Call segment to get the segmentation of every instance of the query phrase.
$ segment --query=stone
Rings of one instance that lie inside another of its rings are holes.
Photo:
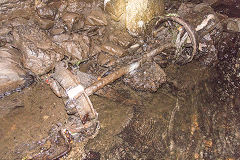
[[[219,0],[203,0],[203,2],[208,4],[211,5],[217,2]]]
[[[79,22],[78,20],[77,22],[73,24],[72,28],[73,32],[77,32],[84,28],[84,24],[85,26],[83,19],[83,17],[79,18]]]
[[[60,46],[67,52],[67,55],[74,57],[72,58],[76,58],[79,60],[84,60],[88,58],[90,50],[90,40],[88,36],[76,34],[71,35],[69,34],[59,34],[61,35],[57,35],[53,36],[53,41],[57,43]]]
[[[95,44],[97,43],[92,40],[91,42],[90,49],[90,55],[91,57],[96,55],[101,52],[101,47],[97,44]]]
[[[73,40],[77,42],[78,42],[81,47],[82,51],[82,55],[83,59],[87,59],[89,55],[90,49],[90,38],[88,36],[84,35],[74,34],[73,36]]]
[[[81,60],[83,59],[82,54],[81,46],[77,43],[76,43],[73,41],[66,41],[61,43],[61,47],[65,49],[69,54],[75,58],[79,59],[77,60]]]
[[[47,19],[40,18],[36,16],[35,20],[34,18],[35,21],[41,29],[46,30],[47,30],[53,27],[54,25],[54,21]]]
[[[3,47],[1,48],[0,49],[0,95],[10,90],[12,90],[21,85],[24,83],[24,76],[26,75],[26,71],[25,70],[24,71],[21,65],[21,60],[22,54],[16,49],[4,47]]]
[[[104,66],[108,67],[114,64],[115,60],[115,58],[108,54],[102,53],[101,52],[98,56],[98,63],[100,66]]]
[[[162,84],[165,82],[166,82],[166,75],[162,68],[157,64],[154,62],[148,62],[144,64],[143,64],[141,68],[137,69],[136,71],[125,76],[125,77],[123,80],[125,83],[129,85],[134,89],[142,91],[148,91],[155,92],[160,86]]]
[[[85,24],[93,26],[104,26],[108,24],[107,21],[107,19],[105,14],[101,9],[95,8],[97,9],[93,9],[90,13],[91,14],[87,15],[86,19]]]
[[[52,42],[45,32],[44,32],[36,25],[33,22],[29,21],[25,21],[15,20],[17,21],[13,23],[14,29],[13,28],[14,45],[19,49],[20,49],[23,54],[23,65],[37,75],[42,75],[48,72],[52,69],[53,69],[56,62],[60,61],[63,57],[64,53],[62,49],[56,44]]]
[[[65,13],[62,17],[62,18],[69,31],[72,31],[73,26],[76,22],[77,24],[79,20],[79,14],[75,13],[72,13],[69,12]]]
[[[56,28],[52,29],[50,33],[53,35],[60,35],[64,33],[66,31],[62,28]]]
[[[4,19],[8,19],[10,15],[13,15],[13,13],[20,13],[15,15],[18,17],[23,16],[25,16],[26,12],[27,14],[28,12],[33,5],[33,1],[19,0],[1,0],[0,3],[0,20]]]
[[[133,0],[128,0],[126,7],[126,27],[129,31],[131,33],[134,35],[141,33],[143,29],[145,29],[147,23],[151,21],[154,17],[162,15],[164,12],[164,4],[163,0],[137,0],[139,1]]]
[[[11,34],[12,30],[13,29],[11,25],[6,24],[2,24],[2,26],[0,28],[0,47],[5,45],[7,43],[12,43],[13,38]]]
[[[57,34],[52,37],[52,41],[58,43],[58,44],[62,42],[67,41],[72,37],[68,34],[62,33],[64,34]]]
[[[101,46],[101,50],[111,55],[119,57],[123,56],[124,52],[124,50],[119,46],[113,44],[109,42],[106,43]]]
[[[44,5],[44,6],[37,8],[36,7],[36,11],[39,17],[42,18],[47,19],[54,20],[56,15],[58,11],[58,8],[55,6],[49,5],[51,6],[47,5]]]
[[[229,18],[227,24],[227,30],[229,30],[235,32],[240,32],[240,18],[236,19],[238,18],[234,19]]]
[[[113,42],[114,44],[119,45],[125,48],[127,48],[134,43],[134,38],[126,31],[118,30],[116,31],[115,31],[111,34],[109,36],[109,41]]]

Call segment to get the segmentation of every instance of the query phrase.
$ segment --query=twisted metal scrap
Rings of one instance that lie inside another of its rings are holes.
[[[147,53],[140,58],[136,60],[136,61],[129,65],[124,66],[114,72],[99,80],[94,83],[88,87],[84,89],[85,88],[79,87],[82,88],[78,90],[79,86],[77,86],[73,88],[74,92],[71,92],[70,100],[75,100],[82,96],[87,97],[91,95],[108,84],[113,82],[118,79],[124,75],[129,73],[131,74],[144,63],[150,59],[163,51],[167,49],[173,48],[177,49],[177,45],[172,43],[167,43]],[[192,27],[183,20],[177,16],[175,15],[169,15],[162,18],[162,17],[158,20],[156,25],[160,25],[159,24],[169,20],[176,22],[184,27],[186,31],[190,38],[192,45],[193,48],[192,55],[188,61],[189,62],[191,61],[196,53],[198,48],[198,44],[196,36],[195,31]],[[63,139],[64,137],[67,148],[67,149],[62,152],[61,151],[61,154],[48,159],[57,159],[61,157],[70,152],[71,148],[71,133],[69,133],[67,129],[62,129],[60,133]],[[38,153],[38,157],[40,155],[39,159],[44,158],[48,152],[45,153],[39,154]],[[84,124],[84,128],[87,128],[87,124]],[[82,132],[81,131],[76,128],[78,132]],[[90,99],[86,97],[87,101]],[[52,156],[48,156],[46,157],[50,157]]]

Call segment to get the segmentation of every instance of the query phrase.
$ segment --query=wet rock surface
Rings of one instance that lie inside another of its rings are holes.
[[[175,33],[164,25],[155,35],[150,34],[140,37],[132,37],[127,31],[138,32],[155,13],[162,14],[163,8],[154,4],[163,1],[144,1],[147,5],[141,8],[149,11],[147,15],[139,13],[127,30],[117,22],[113,22],[110,18],[120,22],[123,17],[122,10],[126,10],[129,19],[131,8],[127,7],[125,1],[112,0],[105,4],[97,0],[83,0],[57,1],[53,0],[33,1],[6,1],[0,2],[0,19],[8,18],[0,24],[0,66],[0,94],[18,91],[22,92],[0,99],[0,159],[57,159],[83,159],[87,160],[108,159],[118,160],[123,159],[238,159],[240,151],[240,127],[239,114],[240,98],[239,86],[240,78],[239,61],[240,45],[239,26],[237,18],[230,18],[215,12],[221,6],[234,7],[233,11],[239,8],[236,0],[229,3],[225,1],[209,1],[204,3],[200,0],[183,3],[179,1],[165,2],[166,12],[171,13],[177,12],[191,26],[195,29],[198,36],[199,44],[198,53],[190,63],[174,64],[175,52],[169,49],[140,66],[140,68],[100,90],[90,97],[99,117],[100,129],[97,134],[99,122],[86,129],[81,128],[93,119],[93,115],[87,114],[81,117],[82,112],[88,112],[88,110],[77,111],[83,103],[81,98],[69,101],[66,92],[81,83],[85,88],[109,75],[121,67],[137,60],[156,47],[165,43],[176,41],[176,37],[182,28],[175,24],[179,30]],[[22,90],[24,86],[28,86],[32,76],[36,77],[37,83],[29,88]],[[224,8],[222,13],[235,17],[233,13],[228,8]],[[64,134],[59,132],[64,127],[68,129]],[[129,1],[128,5],[135,4],[133,0]],[[76,133],[71,137],[68,131]],[[33,74],[28,76],[28,71]],[[81,132],[76,131],[79,127]],[[106,14],[103,9],[110,14]]]
[[[240,7],[238,0],[222,0],[224,1],[219,0],[217,1],[216,2],[212,4],[212,6],[216,12],[220,13],[225,14],[230,17],[234,17],[236,18],[238,17],[239,19]]]
[[[162,68],[157,64],[155,62],[151,63],[151,62],[149,63],[143,64],[141,68],[132,73],[131,73],[125,77],[123,81],[127,84],[131,86],[133,88],[137,90],[144,91],[157,91],[157,90],[160,86],[162,84],[166,82],[166,75]]]
[[[56,62],[61,60],[63,58],[64,52],[57,45],[53,43],[47,35],[47,34],[40,30],[40,28],[33,23],[23,19],[20,19],[15,21],[14,27],[13,31],[14,43],[21,51],[23,54],[23,61],[24,67],[28,68],[29,69],[34,73],[37,75],[41,75],[46,73],[50,71],[54,66]]]
[[[17,12],[18,14],[23,13],[29,13],[29,8],[33,6],[33,1],[31,0],[32,1],[22,0],[24,1],[20,0],[4,0],[0,2],[0,10],[1,20],[3,17],[3,19],[7,17],[11,17],[13,12]]]
[[[26,157],[26,155],[41,145],[41,140],[47,137],[50,129],[52,128],[53,124],[63,123],[66,118],[64,107],[62,100],[56,97],[51,90],[46,84],[37,84],[36,86],[26,89],[21,92],[17,94],[13,94],[7,97],[5,97],[3,101],[1,99],[1,106],[3,105],[5,108],[12,100],[10,111],[1,118],[1,126],[0,133],[1,137],[0,140],[2,145],[0,147],[1,152],[0,157],[2,159],[22,159],[22,157]],[[2,102],[7,102],[5,104]]]
[[[17,91],[18,92],[22,91],[22,89],[29,86],[34,81],[32,77],[28,74],[26,70],[24,70],[21,66],[21,62],[20,60],[22,55],[21,54],[19,51],[13,48],[9,47],[5,47],[0,48],[0,63],[1,67],[0,72],[0,85],[0,96],[1,98]]]

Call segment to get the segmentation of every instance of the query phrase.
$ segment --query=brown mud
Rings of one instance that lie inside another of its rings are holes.
[[[36,84],[30,88],[25,89],[22,93],[16,93],[8,97],[4,97],[1,101],[13,102],[6,108],[6,103],[2,103],[5,105],[1,107],[1,112],[4,116],[0,118],[0,127],[1,125],[0,134],[1,135],[0,142],[0,151],[1,149],[0,159],[22,159],[25,154],[26,156],[28,151],[36,147],[40,144],[42,139],[48,136],[48,131],[52,128],[53,124],[62,123],[66,120],[66,115],[63,103],[61,99],[55,96],[48,85],[42,83]]]
[[[71,152],[61,159],[75,159],[96,160],[100,159],[105,160],[123,160],[142,159],[146,160],[171,159],[210,159],[237,160],[240,156],[240,94],[239,90],[240,84],[240,37],[239,33],[225,32],[221,34],[221,40],[214,44],[218,51],[216,66],[204,66],[199,60],[195,60],[185,65],[169,64],[163,68],[167,76],[166,82],[155,92],[143,92],[137,91],[123,83],[121,78],[111,85],[117,92],[118,97],[106,98],[96,95],[90,96],[93,105],[99,114],[100,127],[99,134],[93,139],[79,143],[74,144]],[[27,158],[31,151],[43,144],[43,139],[49,136],[49,130],[56,124],[61,125],[66,121],[67,116],[63,101],[54,94],[48,85],[42,82],[35,82],[33,85],[19,93],[15,93],[0,100],[0,159],[7,160]],[[52,144],[45,143],[43,147],[48,147]],[[26,8],[26,15],[22,14],[23,16],[27,16],[28,12]],[[10,15],[17,18],[17,15]],[[34,5],[26,3],[26,5]],[[196,0],[196,3],[201,2]]]

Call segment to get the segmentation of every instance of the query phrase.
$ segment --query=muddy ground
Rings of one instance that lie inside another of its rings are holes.
[[[207,56],[208,55],[199,56],[189,63],[182,65],[167,63],[161,65],[167,77],[166,82],[164,82],[156,92],[140,91],[133,87],[126,84],[122,77],[111,84],[116,96],[105,96],[101,94],[89,96],[99,116],[100,130],[96,137],[91,139],[73,143],[72,151],[61,158],[68,160],[73,159],[96,160],[124,160],[141,159],[146,160],[169,159],[210,159],[233,160],[240,159],[240,94],[239,90],[240,84],[240,36],[239,32],[228,31],[223,29],[217,42],[213,42],[217,51],[215,59]],[[30,86],[17,93],[15,93],[0,99],[0,159],[6,160],[19,159],[28,159],[31,152],[43,144],[45,147],[49,145],[44,139],[49,136],[50,130],[55,126],[65,124],[68,115],[65,110],[63,99],[56,96],[51,89],[47,81],[39,76],[36,76],[35,82]],[[234,7],[236,12],[232,13],[229,9],[226,8],[227,3],[221,3],[215,4],[215,11],[229,15],[227,16],[237,17],[235,13],[239,10],[239,6]],[[174,11],[176,11],[180,3],[179,1],[168,1],[165,6],[170,8]],[[92,64],[84,63],[80,64],[80,70],[84,71],[88,71],[88,66],[95,66]],[[194,5],[203,1],[193,1]],[[32,4],[23,4],[27,7]],[[29,16],[28,10],[25,9],[27,15]],[[14,14],[9,16],[15,16],[19,13]],[[234,3],[229,6],[233,7]]]

